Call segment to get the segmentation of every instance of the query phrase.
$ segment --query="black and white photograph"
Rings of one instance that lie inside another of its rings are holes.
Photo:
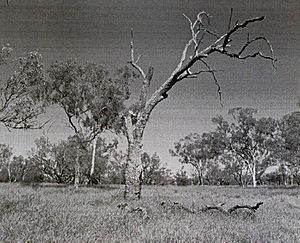
[[[300,242],[300,0],[0,0],[0,242],[32,243],[43,242],[97,243],[128,242],[162,243],[217,242]]]

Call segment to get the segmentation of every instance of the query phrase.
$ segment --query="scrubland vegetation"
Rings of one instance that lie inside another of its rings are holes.
[[[300,240],[300,197],[297,188],[244,188],[232,186],[226,187],[190,186],[186,187],[166,186],[149,186],[145,187],[143,199],[132,203],[131,207],[141,206],[147,211],[147,218],[140,213],[118,208],[119,204],[123,202],[122,193],[123,189],[119,187],[91,188],[80,188],[76,190],[72,187],[56,187],[52,185],[36,186],[24,186],[17,184],[0,184],[0,193],[1,197],[0,208],[0,240],[6,242],[160,242],[296,242]],[[259,200],[265,203],[254,213],[241,209],[231,215],[227,215],[215,210],[193,214],[178,208],[166,208],[161,206],[161,201],[168,202],[176,202],[188,208],[195,210],[204,206],[225,203],[224,209],[237,204],[255,205]]]
[[[138,63],[142,55],[135,54],[134,33],[131,29],[130,60],[125,67],[108,69],[101,64],[71,60],[58,60],[46,65],[38,51],[29,52],[22,57],[14,57],[10,45],[0,48],[0,65],[5,71],[9,67],[15,70],[9,74],[4,73],[0,85],[0,125],[10,129],[44,129],[43,136],[36,139],[32,149],[24,156],[15,154],[14,148],[5,143],[0,143],[0,182],[8,182],[0,184],[0,242],[274,242],[296,242],[300,240],[300,199],[299,195],[300,173],[300,111],[296,110],[278,119],[270,117],[256,117],[257,109],[250,107],[236,107],[228,110],[229,120],[217,114],[212,120],[215,128],[202,134],[191,133],[178,140],[169,151],[181,164],[193,167],[195,174],[188,174],[184,167],[175,173],[168,169],[157,153],[150,155],[143,150],[144,133],[153,110],[169,96],[174,86],[193,78],[201,78],[202,72],[211,75],[221,106],[223,102],[221,87],[216,75],[220,70],[214,67],[215,57],[243,60],[257,58],[265,59],[275,67],[276,58],[270,41],[265,36],[256,36],[248,32],[254,24],[264,21],[264,16],[238,20],[231,9],[226,27],[216,33],[210,25],[211,15],[201,10],[193,19],[184,14],[189,24],[186,44],[173,71],[168,76],[167,69],[162,71],[167,78],[155,77],[160,84],[154,91],[151,84],[154,73],[154,66],[143,67]],[[49,131],[51,121],[44,121],[40,116],[47,114],[52,107],[63,115],[72,131],[72,135],[62,141],[50,141],[45,130]],[[239,39],[235,34],[243,31],[247,39]],[[107,131],[117,139],[111,141],[104,135]],[[125,149],[118,145],[126,140]],[[131,86],[140,86],[138,91]],[[196,183],[203,186],[191,186]]]

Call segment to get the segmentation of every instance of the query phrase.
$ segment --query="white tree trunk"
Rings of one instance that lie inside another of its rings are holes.
[[[80,177],[80,170],[79,155],[79,146],[77,149],[75,162],[74,171],[75,169],[74,174],[74,187],[77,189],[79,187]]]
[[[96,152],[97,140],[97,136],[93,141],[93,148],[92,157],[91,166],[90,175],[91,177],[94,173],[95,167],[95,160]]]
[[[7,168],[8,176],[8,182],[11,183],[11,163],[9,160]]]
[[[256,166],[255,162],[253,162],[252,173],[252,179],[253,187],[256,187],[257,186],[256,179]]]
[[[197,167],[198,179],[198,185],[204,186],[204,182],[203,177],[202,169],[198,168]]]
[[[291,172],[290,179],[290,185],[293,186],[294,184],[294,177],[293,172]]]

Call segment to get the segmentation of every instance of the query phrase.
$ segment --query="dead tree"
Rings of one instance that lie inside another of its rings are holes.
[[[246,29],[250,25],[265,20],[264,16],[248,19],[241,23],[236,22],[232,27],[231,21],[233,15],[231,10],[227,31],[220,36],[207,28],[211,16],[205,12],[198,13],[196,19],[193,21],[185,15],[183,16],[188,19],[191,37],[184,47],[179,61],[175,69],[156,91],[149,96],[148,91],[153,75],[153,67],[150,66],[146,73],[138,64],[140,56],[136,58],[134,52],[133,31],[131,31],[131,41],[130,45],[131,53],[131,59],[129,62],[134,69],[139,73],[142,79],[142,87],[140,91],[139,101],[129,109],[128,113],[124,117],[126,129],[126,134],[128,145],[127,167],[126,172],[125,197],[129,199],[139,199],[141,196],[141,186],[140,177],[142,169],[141,157],[142,151],[142,142],[144,131],[152,111],[161,102],[167,98],[170,90],[178,83],[187,79],[196,78],[203,73],[209,73],[214,81],[221,101],[221,89],[216,76],[216,70],[209,64],[208,59],[212,54],[217,54],[224,55],[228,57],[243,60],[258,57],[269,60],[274,64],[275,60],[272,47],[268,39],[263,36],[258,36],[251,38],[247,33],[247,39],[238,50],[232,50],[230,44],[233,40],[233,34],[241,30]],[[265,43],[269,53],[265,54],[260,51],[255,51],[247,55],[249,47],[260,41]],[[216,39],[210,44],[204,47],[203,39],[208,35]],[[195,66],[197,62],[201,68]]]

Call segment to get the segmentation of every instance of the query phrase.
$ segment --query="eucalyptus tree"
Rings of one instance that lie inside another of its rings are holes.
[[[198,181],[200,185],[204,185],[204,179],[208,169],[209,169],[213,162],[219,155],[223,150],[224,145],[222,140],[218,133],[213,132],[209,133],[205,133],[201,135],[196,133],[192,133],[186,136],[175,143],[173,150],[170,150],[171,155],[179,158],[179,162],[183,164],[189,164],[195,168],[198,176]]]
[[[8,178],[8,182],[11,182],[11,177],[12,179],[11,172],[11,168],[12,158],[13,152],[12,154],[12,149],[9,145],[5,144],[0,144],[0,170],[3,169],[5,169],[7,172]]]
[[[161,185],[168,184],[171,180],[171,171],[163,166],[161,161],[160,158],[157,153],[154,153],[151,157],[148,153],[144,152],[142,155],[143,170],[142,179],[142,183],[145,185]]]
[[[251,174],[253,187],[256,187],[257,178],[260,178],[265,171],[274,161],[274,152],[278,147],[280,139],[279,122],[272,118],[262,118],[258,119],[253,116],[258,110],[251,108],[244,108],[238,107],[229,110],[229,114],[232,115],[234,122],[230,124],[221,117],[212,120],[217,124],[217,131],[224,134],[223,138],[226,138],[226,149],[224,154],[228,156],[227,161],[231,161],[230,164],[238,174],[240,183],[246,171],[247,171]]]
[[[48,105],[56,105],[60,107],[68,119],[68,122],[74,133],[74,138],[77,139],[77,148],[76,156],[74,185],[77,187],[79,183],[80,171],[80,145],[83,149],[87,144],[96,138],[106,129],[112,129],[116,130],[120,129],[119,113],[124,109],[123,102],[129,98],[129,94],[127,82],[131,79],[132,73],[128,68],[124,68],[118,71],[116,75],[111,75],[103,66],[91,63],[83,64],[79,64],[74,61],[70,60],[66,62],[59,62],[53,63],[49,69],[49,77],[45,85]]]
[[[193,78],[197,78],[204,73],[210,73],[217,87],[217,91],[221,98],[221,90],[216,75],[216,71],[209,62],[211,56],[219,55],[241,60],[245,60],[258,57],[269,60],[273,63],[275,59],[273,55],[273,50],[267,38],[263,36],[257,36],[253,38],[248,37],[244,43],[238,48],[234,49],[232,44],[234,41],[234,34],[248,28],[252,24],[264,21],[265,16],[251,18],[239,23],[232,24],[232,10],[231,12],[227,27],[223,34],[218,34],[209,29],[209,21],[211,16],[205,12],[199,12],[194,20],[184,15],[188,21],[190,33],[188,40],[182,51],[178,64],[165,81],[151,94],[149,94],[149,89],[153,76],[153,67],[150,66],[146,72],[138,63],[141,56],[136,57],[135,53],[133,37],[133,31],[131,31],[132,40],[130,44],[131,54],[130,64],[140,75],[142,82],[139,99],[128,111],[124,118],[125,122],[128,145],[128,152],[126,176],[125,194],[127,198],[139,199],[141,196],[141,184],[139,180],[142,169],[142,165],[141,160],[144,132],[150,116],[152,112],[162,101],[166,100],[171,89],[178,83]],[[270,54],[266,54],[256,50],[251,53],[252,47],[256,42],[264,42]],[[206,35],[216,39],[207,45],[203,41]]]
[[[279,151],[278,149],[279,158],[282,162],[283,167],[288,169],[290,177],[291,185],[293,185],[294,178],[300,170],[300,112],[296,111],[286,115],[282,118],[281,123],[281,133],[282,141]]]
[[[0,84],[0,123],[9,128],[18,129],[41,128],[44,124],[38,121],[37,118],[40,114],[44,113],[43,97],[44,93],[42,92],[44,83],[44,68],[41,59],[41,55],[37,52],[29,52],[22,57],[18,58],[15,67],[18,67],[11,75],[3,73]],[[6,69],[3,70],[10,70],[12,63],[16,63],[11,58],[12,49],[8,46],[4,46],[0,51],[0,65]]]

